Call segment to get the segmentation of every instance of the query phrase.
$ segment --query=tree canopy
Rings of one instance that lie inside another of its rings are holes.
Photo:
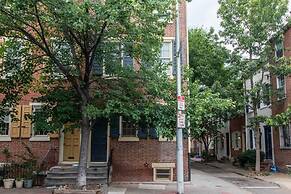
[[[5,94],[1,109],[17,104],[22,96],[32,91],[41,94],[40,100],[45,102],[44,113],[48,114],[52,119],[47,128],[57,128],[66,122],[76,122],[81,128],[81,141],[78,182],[78,186],[82,187],[86,185],[86,166],[88,155],[88,146],[90,130],[94,125],[94,118],[101,116],[108,117],[116,113],[127,116],[136,121],[151,114],[148,107],[156,107],[153,100],[157,101],[156,95],[166,90],[159,87],[160,79],[166,80],[166,75],[159,58],[159,53],[164,30],[168,22],[172,20],[175,1],[171,0],[160,1],[102,0],[95,1],[87,0],[80,1],[46,0],[25,0],[21,1],[15,0],[8,1],[0,0],[0,34],[5,40],[1,47],[0,53],[4,59],[1,70],[1,76],[6,78],[0,80],[0,93]],[[14,57],[19,54],[17,63],[9,58],[11,52]],[[167,94],[158,97],[166,101]],[[153,106],[145,106],[146,103]],[[42,126],[47,122],[41,122]]]

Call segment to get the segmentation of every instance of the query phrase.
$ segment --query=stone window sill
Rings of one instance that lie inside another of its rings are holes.
[[[0,142],[10,142],[11,141],[11,137],[7,136],[9,135],[5,136],[7,135],[3,136],[0,135]]]
[[[168,138],[164,138],[160,136],[159,139],[160,142],[176,142],[176,138],[175,136],[172,140],[166,139]]]
[[[50,141],[50,137],[46,135],[40,135],[38,136],[37,134],[36,136],[32,136],[29,140],[29,141],[34,142],[46,142]]]
[[[291,147],[280,147],[281,150],[291,150]]]
[[[118,141],[125,142],[135,142],[139,141],[139,138],[137,137],[120,137],[119,136]]]

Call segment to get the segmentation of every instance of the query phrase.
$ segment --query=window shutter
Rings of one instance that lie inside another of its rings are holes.
[[[20,126],[21,120],[20,122],[21,118],[21,106],[19,105],[17,106],[16,107],[16,111],[14,115],[13,120],[11,124],[11,130],[10,135],[12,138],[16,138],[20,137]]]
[[[156,129],[152,128],[150,129],[149,130],[149,137],[152,139],[158,139],[158,134]]]
[[[148,130],[145,128],[141,128],[138,130],[138,134],[137,135],[139,139],[147,139],[148,135]]]
[[[48,136],[51,138],[58,138],[59,137],[59,133],[58,132],[54,132],[52,133],[48,133]]]
[[[102,76],[103,74],[103,61],[102,57],[96,56],[96,58],[93,62],[92,69],[93,74],[97,76]]]
[[[175,57],[176,47],[176,43],[177,42],[173,41],[172,58],[173,59],[172,62],[172,74],[175,75],[176,75],[177,71],[177,66]]]
[[[31,115],[32,111],[32,106],[28,105],[23,105],[22,108],[22,120],[21,133],[21,137],[24,138],[29,138],[31,135],[31,128],[32,126],[31,119],[27,117],[30,115]]]
[[[122,59],[122,61],[123,67],[131,69],[133,68],[133,59],[129,54],[125,53]]]
[[[113,115],[110,119],[110,136],[113,138],[118,138],[119,136],[119,116],[115,115],[114,117]]]

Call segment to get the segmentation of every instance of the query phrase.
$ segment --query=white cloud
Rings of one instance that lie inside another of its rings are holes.
[[[214,27],[214,29],[218,30],[220,29],[219,20],[217,17],[217,11],[219,6],[217,0],[192,0],[192,2],[188,3],[188,10],[187,8],[188,16],[188,27],[191,28],[198,27],[202,27],[207,28]]]
[[[220,22],[217,16],[217,11],[219,7],[218,0],[192,0],[188,5],[187,11],[188,13],[188,27],[190,28],[201,27],[209,29],[211,27],[212,27],[217,31],[221,30],[220,23]],[[291,0],[289,0],[289,10],[291,10]]]

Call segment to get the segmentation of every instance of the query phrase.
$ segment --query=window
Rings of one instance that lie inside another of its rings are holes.
[[[121,118],[122,122],[121,129],[121,136],[124,137],[137,137],[137,125],[133,123],[122,117]]]
[[[50,140],[48,134],[49,132],[45,129],[36,129],[36,124],[34,123],[32,123],[32,137],[31,135],[30,141],[48,141]],[[45,123],[47,119],[42,115],[41,114],[42,104],[40,103],[32,103],[32,115],[35,116],[36,116],[42,120],[44,119]],[[38,115],[39,114],[41,115]]]
[[[278,59],[282,57],[283,57],[284,51],[283,52],[284,49],[283,42],[280,38],[280,40],[277,40],[275,43],[275,55],[276,59]]]
[[[253,131],[251,128],[249,131],[250,145],[250,149],[254,149],[254,136]]]
[[[278,76],[277,77],[277,99],[279,100],[285,98],[285,77],[282,75]]]
[[[270,104],[270,92],[271,88],[270,84],[264,84],[262,90],[262,101],[263,107],[271,105]]]
[[[165,40],[162,45],[160,55],[161,62],[164,64],[169,64],[169,66],[167,72],[168,75],[172,75],[173,71],[171,62],[172,64],[173,60],[173,41],[171,40]]]
[[[0,136],[7,136],[9,135],[9,131],[11,120],[10,115],[6,115],[2,118],[0,118]]]
[[[281,138],[279,139],[281,139],[280,144],[281,148],[291,148],[291,131],[290,126],[283,126],[281,127],[280,128],[280,134]]]
[[[95,56],[95,61],[94,59],[92,70],[93,74],[98,76],[107,75],[114,75],[116,71],[116,68],[120,67],[129,68],[129,69],[133,68],[134,62],[134,60],[130,52],[125,50],[125,46],[122,45],[118,42],[107,42],[105,47],[104,50],[99,50],[97,51],[98,55]]]
[[[175,168],[175,163],[152,163],[153,173],[153,180],[156,181],[173,181],[173,168]]]
[[[241,147],[241,136],[240,132],[236,131],[237,132],[233,132],[232,135],[232,148],[235,150],[239,150]]]
[[[23,47],[20,40],[11,40],[7,39],[6,42],[7,45],[4,46],[4,56],[2,61],[1,59],[1,68],[0,66],[1,77],[4,79],[10,77],[19,71],[22,67]]]

